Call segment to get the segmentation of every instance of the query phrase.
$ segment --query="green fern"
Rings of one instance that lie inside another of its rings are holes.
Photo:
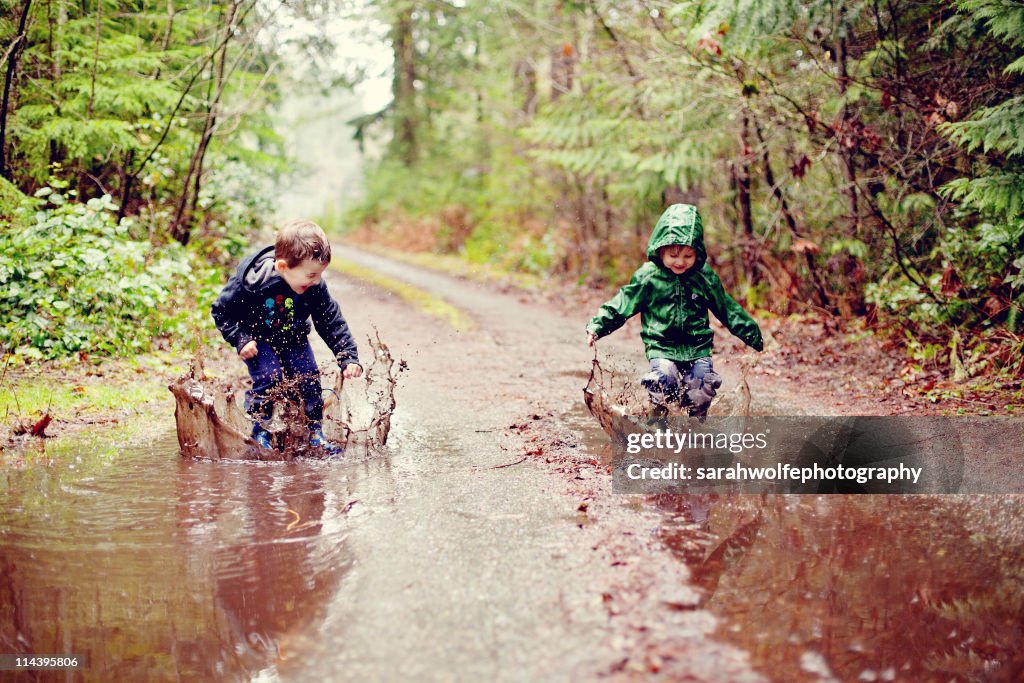
[[[1011,221],[1016,217],[1019,221],[1024,214],[1024,173],[996,172],[976,178],[960,178],[949,183],[943,187],[942,192],[945,196],[958,201],[982,213],[991,213],[1005,217],[1007,221]]]
[[[943,124],[940,129],[956,142],[966,147],[969,152],[981,148],[984,152],[997,151],[1012,155],[1024,155],[1024,94],[1008,100],[996,106],[980,109],[969,120],[955,123]]]
[[[1005,0],[957,0],[956,5],[961,11],[969,14],[978,20],[984,22],[987,29],[994,37],[1015,47],[1024,47],[1024,4]]]
[[[1017,161],[1024,153],[1024,95],[1019,94],[994,105],[978,110],[966,121],[944,124],[939,130],[970,151],[981,150],[984,154],[998,153],[1009,157],[1010,163],[994,163],[982,174],[972,178],[959,178],[945,185],[941,191],[946,196],[961,202],[984,216],[992,216],[1001,221],[1012,224],[1019,222],[1024,214],[1024,170]],[[957,7],[977,22],[981,22],[994,37],[1014,47],[1024,47],[1024,5],[996,0],[958,0]],[[1007,70],[1018,70],[1024,59],[1019,57]]]

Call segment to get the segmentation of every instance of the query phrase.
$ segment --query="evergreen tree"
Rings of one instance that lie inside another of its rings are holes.
[[[986,312],[998,316],[1005,311],[1008,329],[1015,332],[1020,328],[1024,283],[1024,179],[1024,65],[1024,5],[993,0],[959,0],[957,5],[975,25],[1007,45],[1015,59],[1003,69],[997,100],[974,112],[967,120],[944,124],[943,131],[971,152],[979,150],[984,154],[972,157],[971,175],[953,180],[943,188],[944,193],[980,215],[983,221],[970,229],[975,239],[959,241],[964,251],[972,252],[976,272],[1002,280],[986,302]]]

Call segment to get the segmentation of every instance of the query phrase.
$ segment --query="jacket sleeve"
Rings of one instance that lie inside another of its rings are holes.
[[[596,334],[599,338],[610,334],[621,327],[629,318],[643,310],[643,304],[645,300],[643,294],[648,277],[639,269],[634,274],[629,283],[621,288],[613,298],[601,306],[597,315],[593,317],[587,327],[587,331]]]
[[[763,351],[763,341],[762,334],[757,323],[725,290],[719,277],[712,270],[708,269],[703,273],[709,292],[709,308],[718,320],[734,335],[749,346],[758,351]]]
[[[348,326],[336,302],[328,291],[326,285],[322,284],[315,289],[315,298],[312,303],[311,310],[311,315],[315,329],[319,335],[325,342],[335,356],[341,369],[351,364],[361,365],[358,356],[357,347],[353,339]]]
[[[246,294],[236,273],[229,280],[212,306],[211,313],[217,327],[226,341],[238,351],[254,338],[243,328],[239,317],[245,313],[245,302]]]

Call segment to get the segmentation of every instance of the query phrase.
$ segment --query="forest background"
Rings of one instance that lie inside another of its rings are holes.
[[[906,354],[911,371],[1020,387],[1024,364],[1021,318],[1024,255],[1024,4],[1002,0],[908,1],[745,0],[589,2],[510,0],[235,1],[0,0],[0,340],[6,365],[137,354],[214,337],[207,312],[232,263],[274,216],[273,198],[301,168],[275,127],[275,112],[296,77],[324,96],[375,76],[367,63],[337,69],[330,21],[342,17],[374,27],[393,54],[391,102],[336,127],[336,136],[353,135],[366,152],[361,198],[317,216],[329,231],[390,249],[448,255],[537,275],[561,288],[621,285],[642,259],[649,231],[666,203],[695,203],[704,215],[712,263],[736,297],[763,314],[819,320],[831,334],[881,334]],[[300,75],[280,65],[298,54],[305,67]],[[282,29],[298,23],[321,29],[298,34]]]

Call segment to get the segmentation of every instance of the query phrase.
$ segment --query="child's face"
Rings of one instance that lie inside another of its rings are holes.
[[[674,273],[678,275],[682,274],[694,266],[698,255],[693,247],[685,245],[670,245],[662,247],[658,250],[658,255],[665,267]]]
[[[292,290],[298,294],[302,294],[311,287],[316,286],[321,280],[321,276],[329,265],[312,259],[307,259],[293,267],[288,267],[285,259],[278,259],[275,264],[275,268]]]

